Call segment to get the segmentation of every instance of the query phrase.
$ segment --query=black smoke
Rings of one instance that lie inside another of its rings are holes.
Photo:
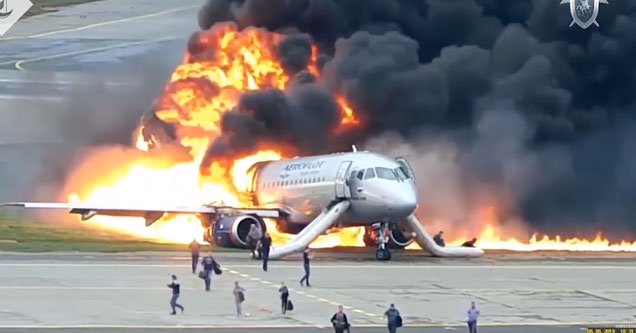
[[[617,0],[601,5],[597,20],[600,26],[583,29],[570,25],[569,7],[556,0],[298,0],[209,0],[199,13],[200,28],[208,29],[218,22],[233,21],[241,28],[253,25],[275,31],[297,34],[281,45],[280,54],[287,72],[300,73],[307,64],[309,46],[297,33],[307,33],[319,48],[322,82],[313,83],[297,97],[291,92],[264,91],[245,95],[237,109],[224,118],[224,127],[231,135],[224,138],[223,149],[243,150],[260,138],[289,142],[304,152],[337,150],[348,144],[363,142],[387,132],[399,133],[402,138],[420,143],[423,133],[428,139],[450,141],[457,150],[454,163],[462,170],[462,178],[504,189],[513,200],[514,212],[535,226],[594,225],[611,224],[636,231],[636,182],[634,146],[636,131],[636,0]],[[330,96],[318,92],[320,83],[330,91],[344,95],[361,119],[360,129],[329,140],[319,133],[334,124],[334,103],[316,101]],[[307,133],[314,133],[317,140],[307,140]]]
[[[238,105],[230,112],[224,112],[222,120],[222,134],[209,147],[201,164],[201,170],[204,174],[214,160],[225,157],[248,155],[259,149],[259,144],[263,147],[277,147],[288,154],[317,154],[330,150],[328,137],[331,129],[335,127],[339,119],[338,108],[329,91],[322,86],[311,82],[305,82],[289,89],[285,92],[275,89],[271,89],[244,93],[241,97]]]

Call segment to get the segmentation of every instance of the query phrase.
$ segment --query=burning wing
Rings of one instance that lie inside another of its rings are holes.
[[[43,202],[11,202],[0,204],[0,207],[17,207],[41,209],[64,209],[72,213],[81,215],[82,220],[87,220],[96,215],[121,216],[143,217],[146,221],[146,226],[149,226],[168,213],[177,214],[224,214],[232,212],[243,214],[255,214],[261,217],[276,218],[281,216],[280,210],[276,209],[246,208],[240,208],[224,206],[217,206],[207,205],[195,207],[175,207],[164,209],[153,207],[123,207],[103,206],[91,204],[50,203]]]

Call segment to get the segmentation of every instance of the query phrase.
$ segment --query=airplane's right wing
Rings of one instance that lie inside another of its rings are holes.
[[[277,218],[281,216],[281,211],[277,209],[259,208],[246,208],[223,206],[208,205],[189,207],[180,206],[163,208],[138,206],[132,207],[86,204],[57,203],[47,202],[10,202],[0,204],[0,207],[21,207],[29,209],[59,209],[68,210],[69,213],[81,215],[82,220],[87,220],[96,215],[120,216],[141,217],[145,218],[148,227],[166,214],[220,214],[232,212],[237,212],[243,214],[255,214],[261,217]]]

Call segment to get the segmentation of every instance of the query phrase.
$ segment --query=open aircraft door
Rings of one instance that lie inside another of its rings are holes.
[[[351,192],[349,187],[347,184],[347,175],[350,168],[352,164],[352,161],[342,161],[338,169],[336,177],[335,188],[336,198],[351,198]]]
[[[406,172],[410,179],[413,183],[415,182],[414,173],[406,159],[401,157],[397,157],[396,160],[402,167],[405,172]]]

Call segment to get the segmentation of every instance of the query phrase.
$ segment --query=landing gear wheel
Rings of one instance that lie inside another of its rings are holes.
[[[376,252],[376,259],[380,261],[387,261],[391,260],[391,254],[389,250],[385,249],[378,249]]]

